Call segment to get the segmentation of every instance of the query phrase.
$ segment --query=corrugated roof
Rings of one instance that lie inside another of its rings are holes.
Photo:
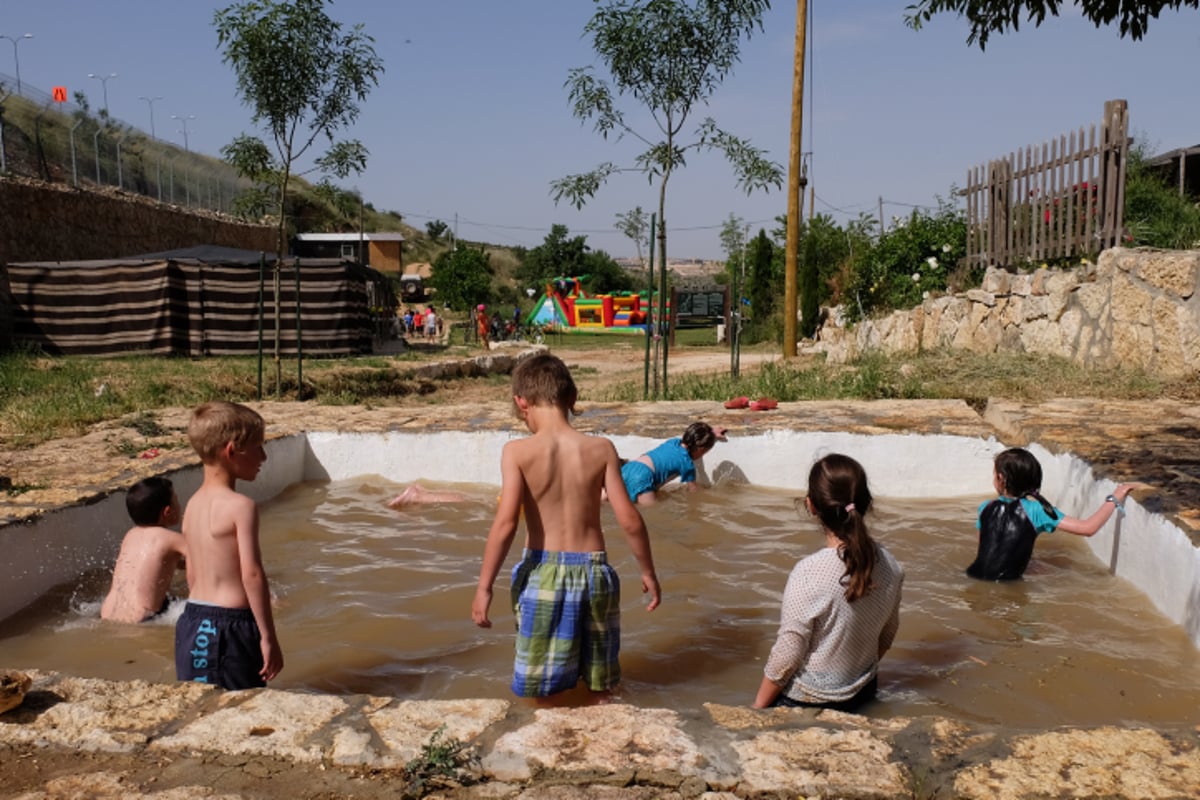
[[[357,232],[343,233],[304,233],[296,234],[294,238],[300,241],[323,242],[358,242],[361,235]],[[395,232],[361,233],[362,239],[366,241],[395,241],[402,242],[406,240],[402,233]]]

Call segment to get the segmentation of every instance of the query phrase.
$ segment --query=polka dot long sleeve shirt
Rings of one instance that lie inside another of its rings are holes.
[[[904,575],[902,567],[886,549],[878,545],[878,556],[872,576],[873,588],[853,603],[846,601],[841,581],[846,569],[835,548],[825,548],[799,561],[790,574],[783,597],[779,633],[764,670],[766,677],[782,687],[785,695],[796,701],[823,703],[848,700],[875,677],[880,657],[891,646],[899,625],[899,606]]]

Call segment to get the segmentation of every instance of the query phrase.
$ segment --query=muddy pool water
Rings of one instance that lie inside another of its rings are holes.
[[[899,637],[880,667],[880,701],[866,711],[872,716],[937,715],[1019,728],[1106,724],[1191,725],[1200,702],[1200,655],[1184,634],[1123,579],[1113,577],[1077,537],[1059,533],[1041,537],[1025,580],[1007,584],[976,583],[962,574],[975,551],[974,515],[981,497],[926,501],[879,499],[868,520],[874,533],[906,567]],[[406,699],[507,697],[514,639],[506,575],[521,551],[519,535],[497,585],[490,630],[477,629],[470,621],[470,607],[497,487],[454,485],[469,496],[466,502],[390,510],[383,503],[404,487],[374,475],[345,480],[296,484],[262,507],[262,546],[276,601],[276,618],[286,665],[274,687],[284,689],[397,696]],[[817,528],[794,508],[795,494],[743,485],[728,485],[693,493],[675,492],[644,512],[664,593],[661,608],[646,614],[634,562],[616,524],[607,518],[609,556],[623,578],[622,663],[624,678],[618,700],[646,707],[687,708],[710,702],[747,706],[752,699],[777,628],[780,596],[793,563],[823,543]],[[6,667],[48,669],[82,676],[173,681],[173,624],[183,604],[177,601],[163,619],[137,626],[102,623],[97,614],[110,575],[100,567],[0,625],[0,662]]]

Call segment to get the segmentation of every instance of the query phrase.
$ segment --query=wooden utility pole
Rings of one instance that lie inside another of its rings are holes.
[[[794,63],[789,158],[785,266],[785,308],[783,354],[784,358],[794,358],[797,352],[797,261],[799,243],[800,207],[802,187],[801,178],[801,142],[807,7],[807,0],[797,0],[796,34],[794,52]]]

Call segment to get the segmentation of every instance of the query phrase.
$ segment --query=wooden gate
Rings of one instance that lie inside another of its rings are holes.
[[[1129,144],[1127,103],[1123,100],[1106,101],[1101,126],[1091,125],[1086,135],[1083,127],[1037,146],[1032,145],[969,170],[965,190],[968,229],[966,258],[973,267],[997,266],[1012,269],[1024,263],[1098,254],[1102,250],[1119,244],[1123,231],[1125,168]]]

